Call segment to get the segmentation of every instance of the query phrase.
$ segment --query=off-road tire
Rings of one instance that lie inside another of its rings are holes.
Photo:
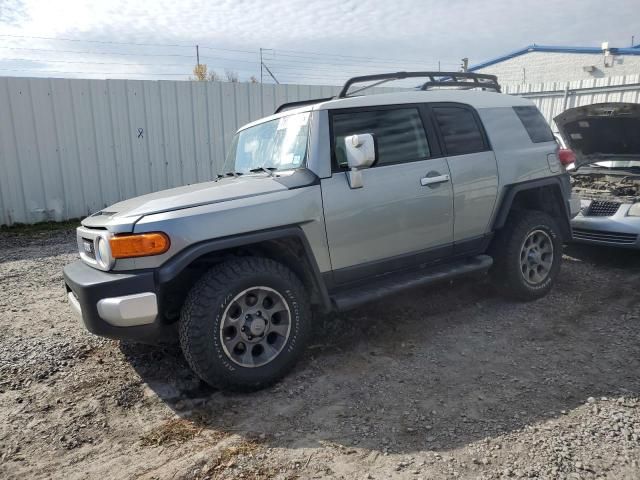
[[[516,210],[510,214],[504,227],[496,234],[489,252],[495,261],[490,271],[490,277],[498,293],[519,301],[530,301],[541,298],[550,291],[560,270],[562,255],[562,247],[561,232],[556,221],[547,213],[534,210]],[[527,281],[521,267],[521,253],[524,241],[535,230],[540,230],[546,233],[551,240],[553,247],[553,261],[545,280],[538,284],[532,284]]]
[[[179,335],[182,351],[189,365],[202,380],[214,387],[233,390],[249,391],[263,388],[281,379],[295,364],[303,352],[311,331],[311,310],[303,284],[293,272],[283,265],[270,259],[258,257],[244,257],[226,261],[211,268],[197,281],[188,294],[182,309],[179,324]],[[226,307],[240,291],[259,285],[269,287],[280,293],[289,306],[291,330],[282,350],[273,360],[262,366],[244,367],[233,362],[225,352],[220,337],[220,327]]]

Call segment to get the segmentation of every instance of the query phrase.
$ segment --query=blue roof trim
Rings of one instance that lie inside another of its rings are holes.
[[[546,46],[533,44],[526,47],[507,54],[470,67],[468,71],[475,71],[510,59],[522,55],[532,52],[576,53],[581,54],[602,54],[603,50],[598,47],[585,47],[563,46]],[[640,44],[629,48],[610,48],[610,53],[618,55],[640,55]]]

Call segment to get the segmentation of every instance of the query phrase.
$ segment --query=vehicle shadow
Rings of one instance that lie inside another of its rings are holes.
[[[531,303],[517,303],[501,299],[484,280],[467,280],[408,291],[348,313],[318,318],[315,338],[302,361],[282,382],[264,390],[248,394],[221,392],[204,385],[192,374],[177,348],[157,348],[126,344],[120,347],[144,382],[182,417],[198,423],[202,428],[240,434],[249,438],[263,437],[270,445],[288,448],[318,447],[324,442],[379,451],[400,452],[447,450],[551,419],[584,403],[588,397],[639,395],[640,344],[640,295],[632,285],[610,286],[611,267],[597,267],[586,261],[567,261],[556,288],[545,298]]]
[[[601,246],[590,245],[586,244],[573,243],[565,245],[565,255],[586,262],[609,267],[625,269],[640,269],[640,250]]]

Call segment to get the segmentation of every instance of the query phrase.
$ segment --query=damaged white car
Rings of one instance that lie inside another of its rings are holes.
[[[575,168],[571,172],[573,194],[581,197],[581,211],[572,221],[573,239],[578,242],[630,248],[640,248],[640,104],[624,103],[603,103],[569,109],[554,119],[565,143],[575,153]]]

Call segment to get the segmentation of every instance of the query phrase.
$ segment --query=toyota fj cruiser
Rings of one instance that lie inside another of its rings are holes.
[[[76,234],[81,259],[63,269],[69,302],[89,331],[102,336],[146,342],[178,339],[188,363],[201,378],[212,385],[244,389],[260,388],[281,378],[301,355],[312,330],[312,311],[342,311],[400,290],[478,272],[488,272],[501,293],[524,301],[538,298],[550,291],[560,269],[562,241],[571,238],[570,218],[580,207],[570,200],[570,187],[551,129],[531,101],[502,94],[494,76],[467,73],[401,72],[349,79],[337,97],[283,105],[273,115],[240,128],[229,150],[223,175],[210,182],[186,186],[123,201],[84,219]],[[354,96],[356,92],[387,81],[416,77],[428,79],[415,89],[391,93]]]

